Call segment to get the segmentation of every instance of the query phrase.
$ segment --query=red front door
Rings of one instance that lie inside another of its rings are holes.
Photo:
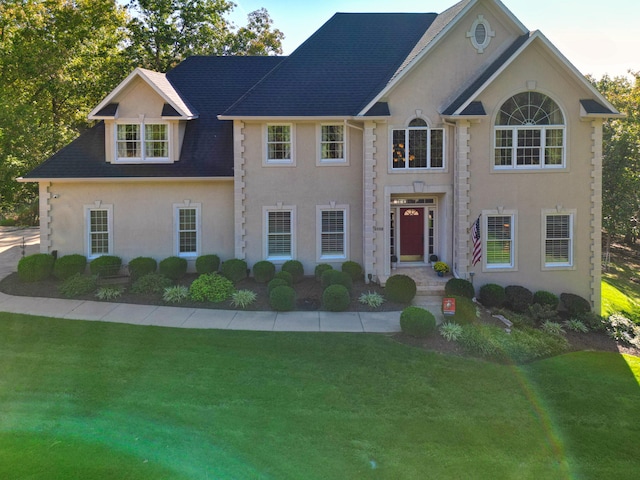
[[[424,255],[424,208],[400,208],[400,256],[402,261],[415,261],[422,260]]]

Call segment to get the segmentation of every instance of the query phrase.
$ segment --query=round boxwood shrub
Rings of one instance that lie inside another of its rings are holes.
[[[175,256],[171,256],[164,259],[159,263],[159,273],[174,281],[181,279],[186,274],[187,268],[187,260],[183,258]]]
[[[332,269],[324,271],[321,277],[321,285],[323,290],[329,287],[329,286],[338,284],[344,286],[349,291],[351,291],[353,283],[351,276],[348,273]]]
[[[400,324],[402,332],[414,337],[422,338],[427,336],[435,330],[436,326],[436,321],[434,315],[426,309],[415,306],[409,306],[402,311],[400,318]]]
[[[247,277],[247,264],[245,260],[239,259],[231,259],[222,263],[221,270],[221,274],[230,280],[235,284]]]
[[[189,288],[189,295],[193,301],[219,303],[229,298],[235,290],[233,282],[219,274],[213,273],[204,274],[200,275],[197,279],[192,282]]]
[[[272,290],[279,286],[290,286],[290,285],[285,279],[279,278],[273,278],[267,285],[267,291],[269,295],[272,291]]]
[[[274,279],[276,278],[281,279],[286,281],[289,286],[292,286],[294,282],[293,277],[293,276],[290,272],[282,270],[274,275]]]
[[[515,312],[520,313],[528,312],[529,307],[533,302],[533,293],[525,287],[516,285],[512,285],[505,288],[505,302],[508,308]]]
[[[220,259],[218,255],[212,254],[208,254],[206,255],[202,255],[197,257],[195,264],[196,272],[199,274],[204,274],[216,272],[219,270],[220,263]]]
[[[473,286],[471,282],[467,280],[459,278],[451,278],[445,285],[445,294],[448,296],[463,296],[469,298],[473,298],[475,295],[475,291]]]
[[[269,261],[264,260],[258,262],[254,264],[253,268],[254,278],[256,282],[263,283],[267,283],[273,279],[275,274],[276,267],[273,263]]]
[[[357,281],[363,278],[363,269],[361,265],[356,262],[352,261],[347,261],[342,264],[342,271],[350,275],[353,281]]]
[[[505,290],[502,286],[495,284],[485,284],[480,288],[479,293],[479,299],[482,304],[487,307],[501,307],[504,303],[506,298],[505,294]]]
[[[269,296],[269,301],[273,310],[278,311],[291,311],[295,309],[296,296],[295,291],[291,286],[278,286],[272,290]]]
[[[65,280],[76,274],[83,274],[86,268],[87,260],[85,256],[78,254],[71,254],[56,258],[53,269],[53,273],[55,277],[61,280]]]
[[[303,266],[301,262],[296,260],[287,260],[282,266],[281,270],[287,272],[291,274],[293,278],[293,282],[296,283],[301,280],[304,275],[304,270]]]
[[[455,300],[456,304],[455,314],[446,316],[447,320],[462,325],[469,324],[475,322],[477,318],[477,308],[474,302],[470,298],[459,296],[452,296]]]
[[[128,265],[130,277],[134,281],[140,278],[145,275],[156,272],[158,264],[156,260],[150,257],[138,257],[131,260]]]
[[[541,290],[534,292],[533,299],[533,304],[547,305],[555,309],[556,309],[559,303],[559,297],[551,292]]]
[[[348,310],[350,303],[350,296],[349,291],[345,286],[338,284],[334,284],[325,289],[322,295],[322,303],[325,309],[329,311],[338,312]]]
[[[415,281],[409,276],[401,274],[397,274],[391,276],[388,278],[384,288],[386,298],[391,302],[402,303],[410,303],[416,295],[417,289]]]
[[[567,293],[561,293],[560,298],[570,317],[579,317],[590,312],[591,310],[591,305],[587,300],[580,296],[575,294]]]
[[[90,273],[93,275],[107,276],[116,275],[119,273],[122,264],[122,260],[120,257],[109,255],[103,255],[92,260],[89,264]]]
[[[314,275],[315,273],[315,278],[317,281],[321,281],[321,277],[324,272],[328,270],[332,270],[334,268],[330,265],[325,263],[324,263],[317,265],[315,268]]]

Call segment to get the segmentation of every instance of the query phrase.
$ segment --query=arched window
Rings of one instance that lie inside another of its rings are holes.
[[[393,149],[392,156],[392,169],[396,170],[405,169],[432,169],[444,167],[444,129],[430,129],[425,120],[418,118],[413,118],[406,129],[394,129],[392,132]]]
[[[536,92],[528,91],[516,95],[507,100],[502,106],[497,116],[495,126],[495,144],[494,165],[496,169],[511,168],[562,168],[565,164],[565,127],[563,114],[555,101],[543,94]]]

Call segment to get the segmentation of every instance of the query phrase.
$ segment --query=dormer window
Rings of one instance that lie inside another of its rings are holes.
[[[169,154],[169,125],[165,123],[117,123],[116,128],[116,162],[134,163],[143,162],[166,162],[170,161]]]

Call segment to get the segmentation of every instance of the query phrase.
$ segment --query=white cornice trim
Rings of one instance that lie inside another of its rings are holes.
[[[113,99],[137,77],[145,81],[164,101],[172,106],[181,116],[176,119],[188,120],[198,118],[197,113],[191,111],[179,94],[166,78],[165,74],[155,72],[138,67],[132,72],[111,92],[102,101],[102,102],[89,113],[88,120],[98,120],[112,117],[99,116],[98,112],[111,103]],[[151,77],[153,75],[161,75],[166,81],[168,86],[180,101],[178,102],[166,94]]]

